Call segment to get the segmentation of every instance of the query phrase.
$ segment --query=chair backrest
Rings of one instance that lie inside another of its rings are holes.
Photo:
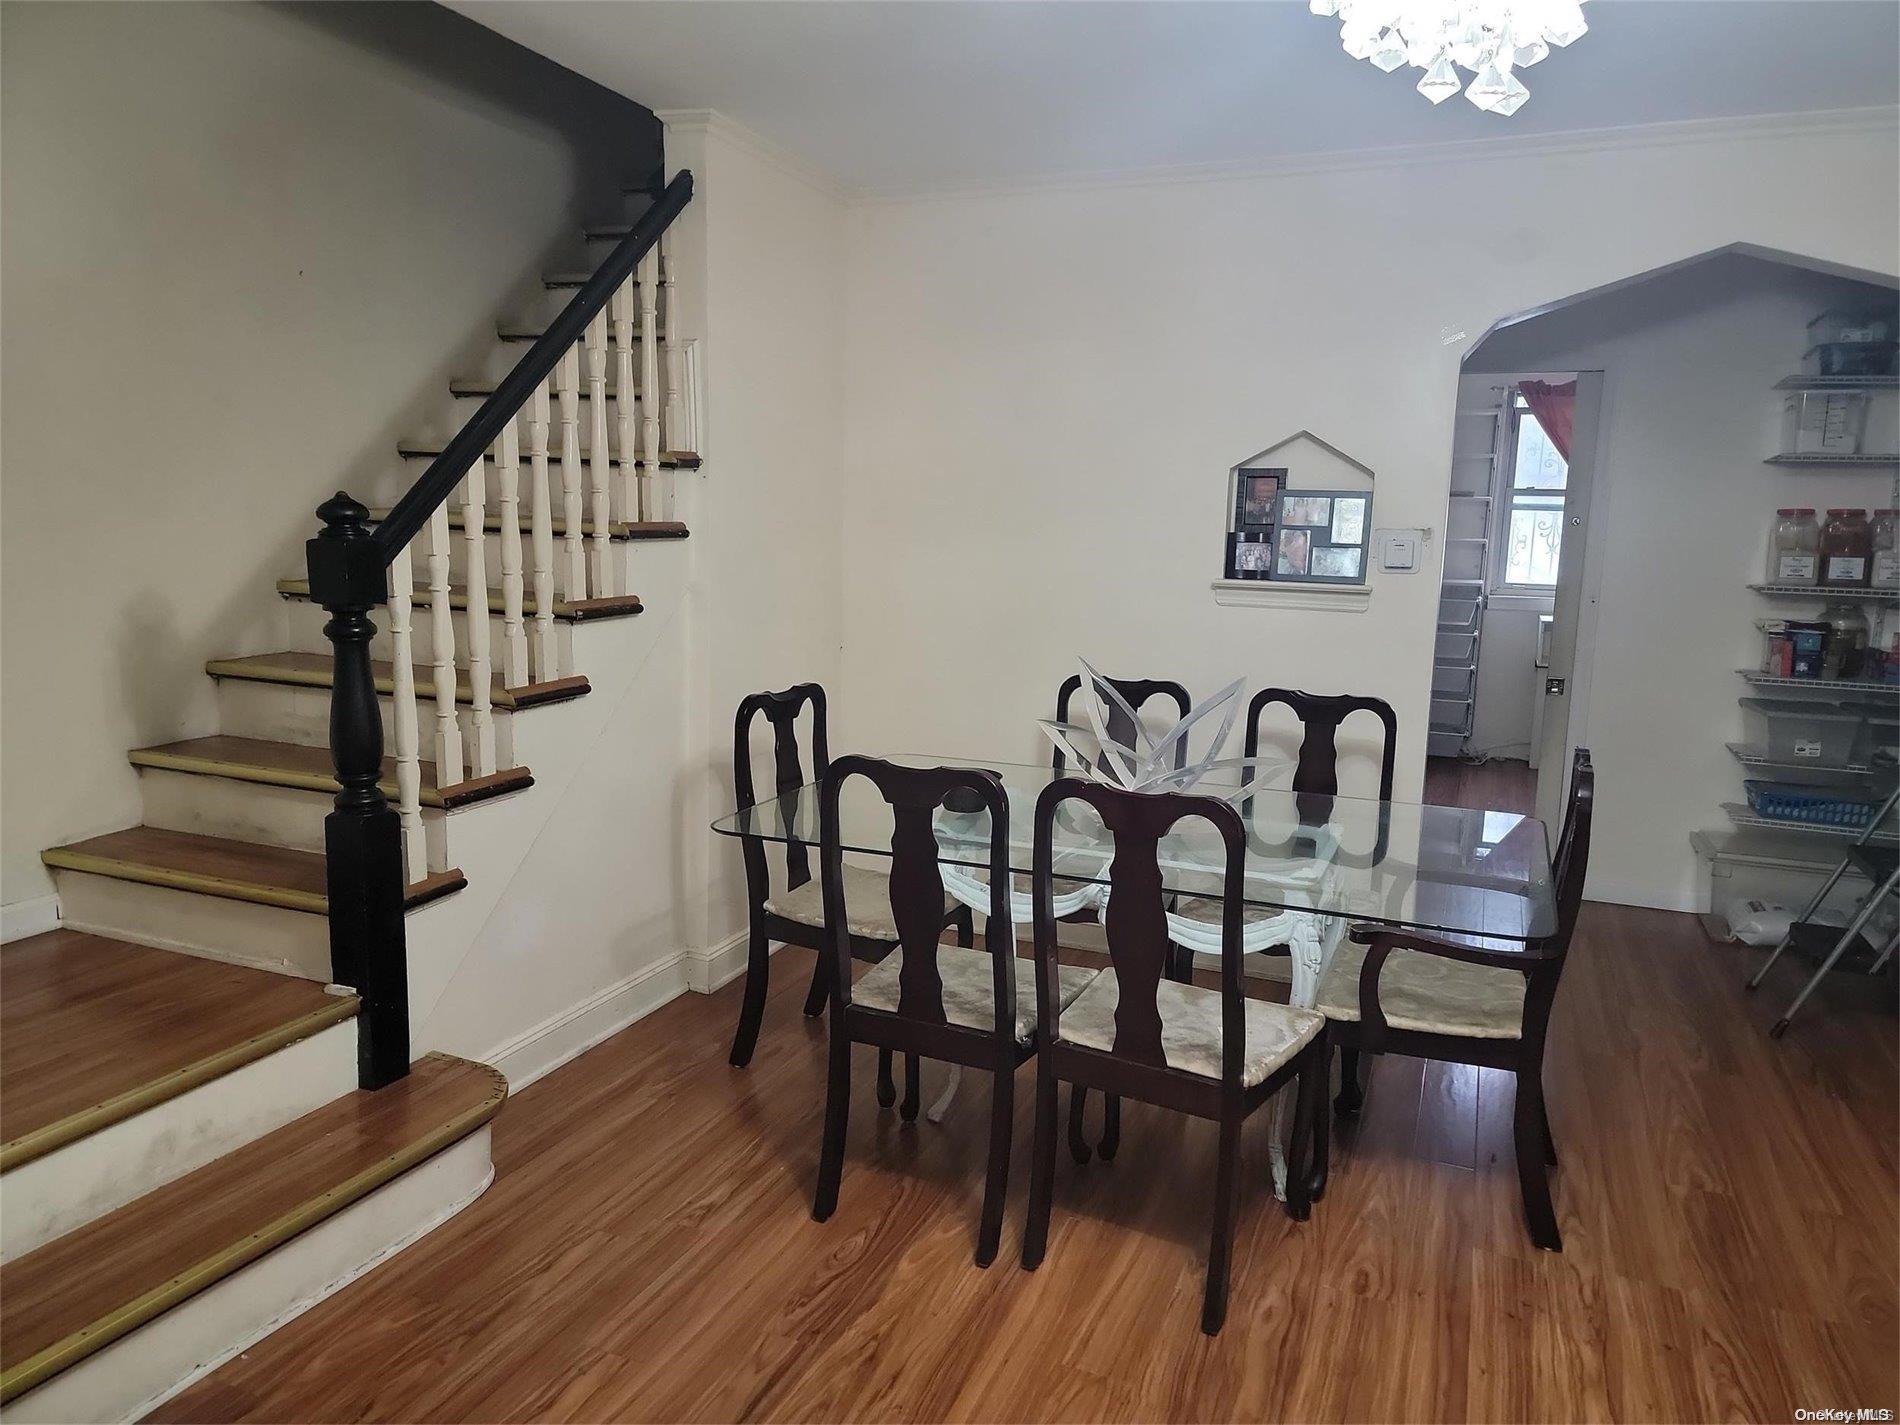
[[[875,786],[893,814],[889,884],[890,905],[900,947],[898,1017],[939,1025],[947,1023],[938,958],[945,903],[933,814],[951,792],[966,791],[989,813],[990,943],[994,951],[995,1033],[1013,1043],[1016,1010],[1013,937],[996,935],[995,928],[1009,926],[1008,801],[999,776],[984,769],[951,767],[915,768],[851,754],[830,765],[820,788],[820,873],[834,973],[831,977],[833,1005],[850,1006],[852,979],[848,910],[844,895],[840,798],[845,782],[860,776]]]
[[[812,781],[821,781],[829,767],[826,694],[817,683],[802,683],[779,692],[765,691],[743,697],[736,711],[734,741],[734,776],[736,805],[742,809],[756,804],[751,752],[751,734],[754,718],[763,714],[772,729],[774,758],[774,792],[779,799],[786,824],[792,819],[797,789],[806,784],[796,733],[796,718],[808,705],[811,711]],[[770,892],[763,845],[757,836],[741,838],[750,892],[756,910]],[[785,851],[788,890],[802,885],[811,877],[805,843],[788,839]]]
[[[1132,792],[1071,776],[1050,781],[1038,799],[1033,832],[1032,886],[1034,939],[1039,993],[1039,1041],[1047,1045],[1060,1038],[1056,927],[1053,909],[1053,824],[1059,807],[1070,799],[1084,801],[1098,813],[1114,841],[1104,928],[1118,989],[1113,1054],[1145,1066],[1166,1068],[1157,993],[1170,953],[1157,844],[1181,819],[1205,817],[1220,834],[1226,851],[1221,940],[1222,1086],[1238,1093],[1245,1052],[1242,977],[1242,915],[1246,841],[1239,813],[1225,801],[1205,796]]]
[[[1171,680],[1103,678],[1138,714],[1149,699],[1157,696],[1172,699],[1180,718],[1186,718],[1192,710],[1191,699],[1184,684]],[[1059,687],[1056,705],[1056,721],[1063,723],[1071,721],[1069,712],[1073,696],[1081,690],[1082,680],[1080,674],[1071,674]],[[1131,745],[1135,743],[1135,729],[1126,725],[1126,715],[1111,707],[1107,728],[1109,735]],[[1052,754],[1052,771],[1059,777],[1065,772],[1066,762],[1063,752],[1058,747]],[[1176,749],[1176,767],[1185,766],[1186,744],[1184,740]]]
[[[1558,927],[1545,943],[1549,950],[1559,956],[1566,954],[1579,914],[1588,864],[1594,796],[1594,773],[1589,749],[1579,747],[1574,756],[1566,811],[1552,863],[1553,892],[1558,916]]]
[[[1393,790],[1397,733],[1396,715],[1390,705],[1381,699],[1356,695],[1316,695],[1297,690],[1266,688],[1255,694],[1248,707],[1244,751],[1249,758],[1258,754],[1261,716],[1270,705],[1288,706],[1302,725],[1302,737],[1292,790],[1308,798],[1330,797],[1338,793],[1338,759],[1337,736],[1341,724],[1355,712],[1367,712],[1376,716],[1384,728],[1380,764],[1379,800],[1390,802]]]

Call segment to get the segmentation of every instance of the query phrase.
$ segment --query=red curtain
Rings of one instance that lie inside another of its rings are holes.
[[[1575,411],[1576,381],[1554,384],[1539,381],[1523,381],[1519,388],[1530,409],[1566,463],[1570,458]]]

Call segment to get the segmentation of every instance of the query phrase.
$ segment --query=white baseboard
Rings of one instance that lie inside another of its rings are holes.
[[[49,893],[41,896],[0,905],[0,945],[57,929],[60,920],[58,895]]]
[[[605,988],[476,1058],[499,1069],[509,1081],[511,1092],[517,1092],[682,994],[690,987],[685,954],[676,954]]]
[[[686,967],[688,987],[696,993],[710,994],[736,979],[745,972],[748,957],[749,931],[742,930],[724,941],[705,949],[684,951],[681,955]],[[775,954],[781,946],[774,941],[769,952]]]
[[[1644,884],[1605,883],[1597,877],[1591,877],[1586,887],[1585,900],[1632,907],[1698,914],[1706,909],[1706,903],[1693,889],[1674,893]]]

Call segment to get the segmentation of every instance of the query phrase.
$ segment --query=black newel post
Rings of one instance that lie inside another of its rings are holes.
[[[341,491],[317,509],[325,529],[305,544],[311,597],[331,614],[324,631],[333,644],[334,674],[329,737],[335,774],[341,786],[325,825],[332,978],[355,988],[361,996],[359,1078],[363,1088],[379,1088],[407,1074],[409,1067],[408,996],[403,912],[405,870],[399,817],[380,789],[384,738],[371,664],[372,608],[386,599],[386,564],[368,526],[368,509]]]

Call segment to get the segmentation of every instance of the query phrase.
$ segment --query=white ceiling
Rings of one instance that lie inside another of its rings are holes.
[[[1523,74],[1533,97],[1510,119],[1478,112],[1460,96],[1434,108],[1412,90],[1416,70],[1385,75],[1340,50],[1337,21],[1311,16],[1303,2],[1221,3],[1216,0],[881,0],[450,0],[460,12],[654,109],[719,109],[852,191],[881,195],[1193,164],[1243,164],[1317,153],[1673,121],[1890,105],[1900,99],[1900,6],[1889,0],[1595,0],[1585,7],[1591,33]]]

